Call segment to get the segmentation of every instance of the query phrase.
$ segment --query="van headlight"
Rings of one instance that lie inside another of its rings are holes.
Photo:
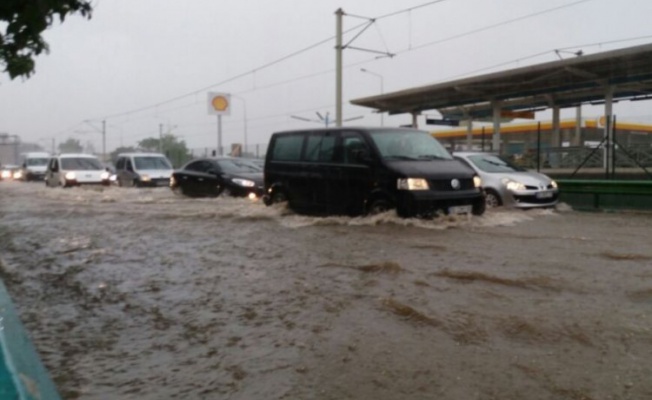
[[[238,185],[240,186],[247,187],[253,187],[255,186],[255,182],[250,180],[238,178],[233,178],[232,181],[233,182]]]
[[[482,185],[482,181],[480,177],[476,175],[473,178],[474,187],[476,188],[480,188]]]
[[[146,174],[142,174],[141,176],[140,174],[140,180],[143,182],[147,182],[151,181],[151,177],[150,176]]]
[[[74,172],[70,171],[68,172],[66,172],[64,176],[66,180],[75,180],[76,178],[76,174]]]
[[[505,177],[502,181],[505,185],[508,190],[513,191],[521,191],[526,190],[526,188],[524,184],[520,182],[506,178]]]
[[[110,177],[110,173],[107,171],[105,171],[101,173],[100,178],[103,180],[108,180]]]
[[[427,180],[422,178],[399,178],[397,181],[397,189],[402,190],[429,190],[429,186]]]

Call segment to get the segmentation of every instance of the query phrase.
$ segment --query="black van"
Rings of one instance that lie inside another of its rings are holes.
[[[265,190],[264,202],[268,205],[287,200],[290,208],[298,212],[314,214],[345,214],[350,215],[373,214],[395,208],[399,217],[429,217],[442,214],[472,213],[479,216],[485,212],[485,203],[480,180],[471,168],[454,159],[442,145],[427,132],[414,129],[398,128],[327,128],[321,129],[273,133],[267,152],[264,170]]]

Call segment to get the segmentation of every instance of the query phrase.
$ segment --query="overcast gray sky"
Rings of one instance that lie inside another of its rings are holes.
[[[130,146],[145,138],[158,136],[159,126],[185,140],[189,148],[216,148],[217,118],[208,114],[207,92],[214,91],[234,94],[232,115],[223,117],[223,145],[244,141],[245,109],[249,144],[265,144],[273,131],[319,125],[291,117],[319,120],[315,112],[335,118],[335,11],[341,7],[349,16],[344,17],[345,43],[352,39],[366,20],[358,17],[376,18],[422,5],[410,11],[380,18],[350,45],[357,47],[392,53],[396,56],[379,58],[373,53],[348,49],[344,51],[344,118],[364,117],[349,123],[353,125],[379,125],[379,116],[368,109],[349,105],[350,99],[379,94],[382,82],[385,93],[443,81],[560,59],[554,49],[565,49],[564,57],[574,57],[570,52],[580,50],[588,54],[649,43],[652,39],[652,0],[401,0],[310,0],[219,0],[97,0],[91,21],[75,15],[52,27],[44,34],[52,52],[37,59],[36,72],[30,79],[10,81],[7,75],[0,75],[0,132],[19,135],[23,142],[36,142],[48,147],[54,137],[57,143],[71,137],[94,144],[96,151],[101,152],[101,120],[107,123],[107,152],[120,145]],[[613,107],[620,120],[651,121],[650,102],[618,103]],[[409,123],[409,116],[385,117],[385,126]],[[587,106],[584,116],[598,116],[603,109]],[[536,118],[550,118],[544,112]],[[360,72],[361,67],[374,73]]]

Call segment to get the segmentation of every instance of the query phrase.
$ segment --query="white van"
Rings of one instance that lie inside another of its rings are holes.
[[[116,170],[116,180],[119,186],[128,187],[143,187],[148,186],[152,187],[169,186],[173,168],[171,163],[164,154],[157,153],[123,153],[118,155],[115,166]]]
[[[29,152],[21,154],[21,179],[25,181],[43,180],[45,176],[48,163],[51,157],[49,153],[45,152]]]
[[[109,185],[109,173],[96,156],[88,154],[61,154],[50,158],[47,168],[45,179],[46,186],[51,187],[67,187],[91,184],[96,184]]]

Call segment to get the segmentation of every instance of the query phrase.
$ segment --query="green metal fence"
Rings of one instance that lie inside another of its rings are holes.
[[[590,180],[558,179],[560,194],[560,201],[567,203],[576,209],[585,210],[652,210],[652,180],[643,181],[639,180]]]

